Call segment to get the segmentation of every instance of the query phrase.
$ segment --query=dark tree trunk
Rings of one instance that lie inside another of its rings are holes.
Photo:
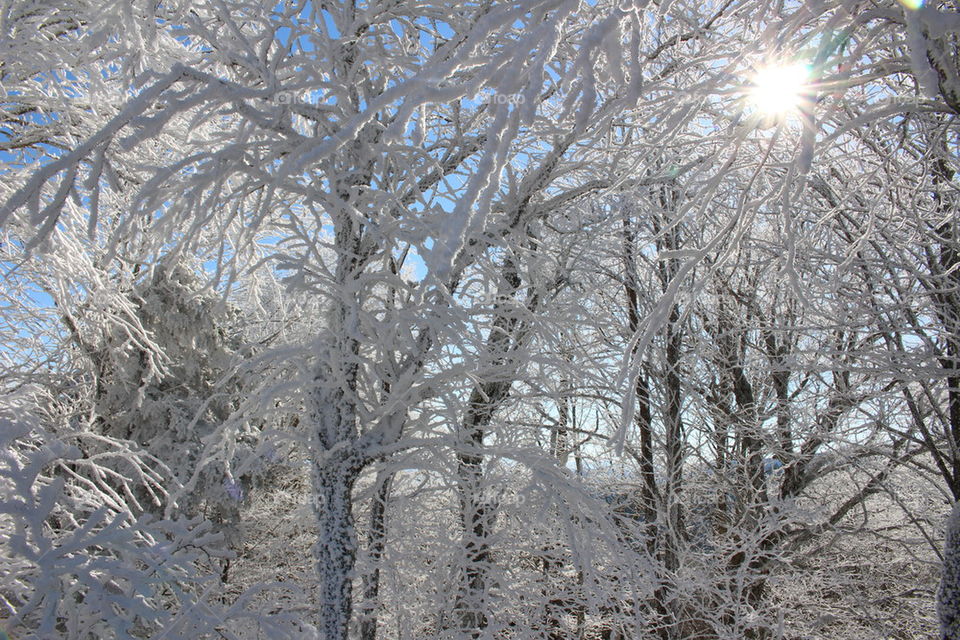
[[[642,370],[637,377],[635,385],[638,407],[635,421],[639,432],[640,448],[640,470],[642,481],[642,511],[645,522],[651,525],[656,522],[656,507],[658,492],[654,468],[653,435],[653,423],[650,402],[649,382]],[[627,301],[628,325],[631,334],[636,334],[640,325],[639,292],[637,279],[633,224],[631,217],[626,212],[622,219],[623,231],[623,256],[625,272],[624,285]]]
[[[383,556],[386,539],[386,508],[393,474],[382,474],[378,479],[378,485],[371,507],[368,547],[368,554],[372,566],[370,573],[363,579],[364,614],[361,620],[360,629],[360,640],[375,640],[377,635],[379,604],[380,566]]]

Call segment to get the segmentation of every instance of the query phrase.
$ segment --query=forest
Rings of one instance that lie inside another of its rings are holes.
[[[2,640],[536,640],[960,640],[960,336],[960,1],[935,0],[3,0],[0,7],[0,634]]]

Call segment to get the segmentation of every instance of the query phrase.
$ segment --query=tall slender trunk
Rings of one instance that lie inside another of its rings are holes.
[[[938,213],[948,220],[935,229],[939,252],[933,272],[939,277],[934,293],[938,316],[944,331],[946,344],[940,357],[941,366],[946,370],[947,402],[947,432],[952,461],[950,477],[945,478],[951,483],[950,489],[955,501],[945,532],[944,558],[940,585],[937,595],[937,609],[941,626],[941,635],[944,640],[960,640],[960,589],[956,586],[960,573],[960,501],[960,460],[960,254],[957,249],[960,236],[956,219],[956,203],[947,196],[953,186],[954,171],[942,159],[934,167],[935,196]]]
[[[666,328],[666,373],[665,377],[666,405],[666,472],[667,480],[665,495],[668,537],[669,543],[665,545],[663,550],[665,565],[668,571],[676,571],[679,567],[679,561],[676,555],[680,540],[685,538],[684,520],[680,499],[683,481],[683,443],[684,433],[682,411],[682,395],[680,371],[681,345],[682,338],[678,327],[680,312],[675,304],[670,313],[670,319]]]
[[[543,632],[549,640],[561,640],[565,637],[563,621],[568,615],[579,621],[583,616],[583,601],[564,587],[568,579],[564,572],[565,560],[554,557],[553,550],[560,546],[547,544],[542,548],[541,567],[541,596],[544,602],[541,623]],[[560,383],[560,391],[557,400],[557,423],[550,433],[550,453],[559,467],[566,467],[570,453],[569,432],[571,425],[575,426],[572,390],[569,380],[565,376]],[[582,582],[582,571],[578,571],[578,575]],[[566,362],[570,363],[570,357],[565,357]]]
[[[463,573],[454,608],[459,629],[473,638],[479,637],[487,625],[485,609],[490,553],[488,540],[491,530],[491,505],[487,503],[482,491],[483,469],[483,441],[495,408],[505,399],[511,386],[509,382],[487,383],[482,388],[475,388],[471,394],[468,412],[462,427],[462,444],[458,459],[461,520],[465,558]]]
[[[347,304],[339,304],[330,317],[330,330],[334,339],[329,352],[323,354],[315,379],[315,390],[308,396],[307,417],[313,429],[311,446],[314,507],[318,536],[314,549],[320,593],[319,603],[320,635],[324,640],[347,640],[352,616],[352,580],[356,563],[357,541],[352,508],[352,490],[367,461],[357,447],[358,433],[356,407],[356,395],[358,368],[356,355],[360,344],[346,333]],[[345,269],[341,260],[337,270]]]
[[[375,640],[377,633],[379,606],[380,566],[383,556],[386,539],[386,508],[393,476],[393,472],[380,474],[377,479],[377,489],[372,502],[367,546],[369,558],[372,566],[369,574],[364,577],[363,582],[364,613],[360,625],[360,640]]]
[[[640,446],[640,470],[642,482],[641,489],[642,511],[645,523],[652,526],[656,519],[656,505],[658,492],[654,468],[653,437],[653,426],[650,399],[649,382],[642,370],[637,377],[635,385],[638,407],[636,415],[636,424],[639,432]],[[625,271],[624,286],[627,299],[628,327],[631,334],[636,334],[640,325],[639,295],[634,242],[633,222],[626,209],[622,221],[623,233],[622,238],[623,258]]]
[[[666,430],[666,480],[664,490],[664,504],[667,523],[667,535],[662,550],[664,564],[667,571],[673,573],[680,567],[677,552],[686,536],[682,504],[680,498],[683,485],[683,452],[684,448],[683,395],[681,369],[683,338],[682,315],[680,306],[675,303],[670,306],[669,316],[664,329],[664,386],[665,402],[664,419]],[[654,229],[658,233],[657,251],[678,251],[683,245],[679,227],[665,219],[663,227]],[[660,268],[661,285],[664,292],[679,270],[679,262],[675,257],[661,261]],[[672,214],[675,210],[678,197],[675,185],[662,190],[660,199],[664,211]]]
[[[485,613],[490,559],[489,538],[495,514],[481,492],[483,476],[483,442],[488,428],[496,411],[508,397],[517,371],[511,356],[523,343],[527,328],[513,308],[513,298],[521,284],[518,268],[512,258],[506,258],[501,273],[503,280],[498,295],[499,299],[494,309],[494,319],[487,339],[482,364],[487,376],[486,380],[473,387],[459,434],[458,464],[461,517],[465,563],[454,606],[454,615],[461,631],[473,638],[479,637],[488,624]],[[534,312],[539,304],[539,297],[533,293],[526,302],[527,311]]]
[[[956,249],[958,240],[955,221],[941,225],[937,232],[939,246],[938,267],[940,282],[935,294],[939,319],[943,326],[945,343],[940,358],[941,366],[946,370],[948,435],[954,451],[960,451],[960,297],[960,258]],[[960,499],[960,455],[952,455],[952,475],[953,483],[950,488],[955,500]]]

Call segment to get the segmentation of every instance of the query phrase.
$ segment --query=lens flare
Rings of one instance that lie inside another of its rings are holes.
[[[807,65],[796,63],[797,64],[771,65],[757,71],[753,78],[753,86],[749,92],[749,100],[758,110],[762,114],[768,116],[784,116],[797,109],[801,104],[808,89],[811,76],[811,70]]]

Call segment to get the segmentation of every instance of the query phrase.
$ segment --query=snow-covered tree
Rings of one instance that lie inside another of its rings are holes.
[[[545,637],[573,634],[768,637],[778,631],[770,580],[797,549],[836,529],[881,490],[896,465],[944,450],[941,442],[902,428],[911,388],[870,362],[904,334],[883,329],[872,306],[884,284],[862,272],[908,274],[933,291],[910,320],[938,318],[946,333],[931,340],[943,369],[952,361],[953,230],[948,220],[921,234],[937,257],[916,274],[894,237],[867,231],[887,213],[878,165],[890,169],[888,183],[946,220],[952,172],[921,176],[911,168],[928,160],[891,144],[917,111],[956,112],[954,14],[945,3],[914,10],[893,2],[588,2],[579,0],[346,2],[226,0],[96,4],[78,0],[49,6],[17,0],[7,5],[0,28],[11,55],[3,59],[5,179],[0,189],[9,283],[4,296],[7,341],[34,330],[31,343],[5,353],[3,383],[9,388],[50,375],[90,421],[86,431],[165,463],[177,485],[168,497],[130,488],[130,514],[157,498],[166,525],[178,512],[237,521],[243,484],[266,459],[305,464],[313,551],[317,596],[305,618],[324,640],[344,640],[355,623],[366,640],[396,623],[397,635]],[[799,86],[779,85],[783,108],[757,107],[762,78],[806,63]],[[926,387],[918,415],[949,416],[955,384],[947,374]],[[406,580],[419,586],[416,615],[387,599]],[[263,309],[261,292],[279,279],[292,302]],[[615,467],[637,491],[605,490],[599,470]],[[506,485],[538,500],[519,510],[495,498]],[[856,483],[820,494],[815,480],[850,472]],[[847,174],[842,161],[851,148],[863,155]],[[937,152],[952,167],[955,142]],[[612,511],[601,497],[627,493]],[[823,501],[824,511],[806,510],[804,500]],[[132,486],[112,477],[103,490]],[[428,558],[417,573],[408,558]]]

